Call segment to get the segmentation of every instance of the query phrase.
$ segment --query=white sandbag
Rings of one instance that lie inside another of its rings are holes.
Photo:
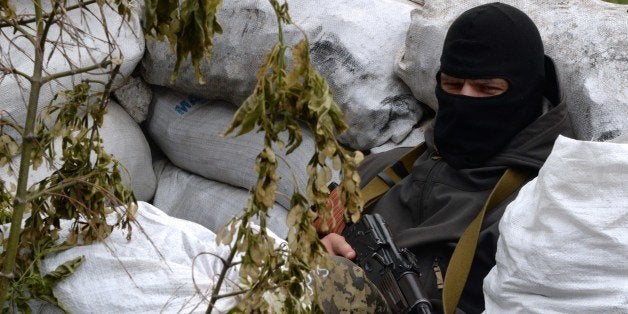
[[[53,290],[54,294],[70,313],[176,313],[205,312],[208,303],[197,291],[207,294],[211,292],[218,275],[222,269],[222,262],[216,257],[206,253],[212,253],[226,259],[229,252],[228,247],[216,245],[214,233],[195,223],[171,217],[149,203],[139,202],[137,221],[141,227],[134,226],[131,240],[127,241],[125,232],[116,229],[105,241],[85,246],[79,246],[57,254],[48,256],[43,261],[44,274],[54,270],[58,265],[82,255],[86,259],[71,276],[57,284]],[[233,297],[218,300],[216,308],[218,312],[225,312],[235,304]],[[227,274],[227,282],[238,282],[237,269],[232,268]],[[225,284],[221,293],[232,291],[229,284]]]
[[[90,4],[85,10],[90,10],[94,13],[79,14],[81,10],[69,11],[67,22],[85,32],[79,37],[84,47],[77,47],[76,39],[64,33],[62,39],[65,44],[54,45],[50,43],[46,44],[44,60],[44,75],[58,73],[99,63],[111,52],[111,57],[121,59],[120,75],[129,76],[142,58],[145,46],[137,9],[128,21],[124,20],[117,12],[105,5],[103,10],[110,35],[110,40],[118,46],[110,51],[107,41],[106,32],[100,21],[99,9],[96,4]],[[10,67],[27,74],[32,74],[34,65],[32,59],[34,55],[34,49],[31,43],[19,32],[13,32],[11,27],[2,28],[2,36],[0,36],[0,62],[3,66]],[[0,82],[0,108],[23,125],[25,120],[30,88],[30,85],[26,79],[17,75],[7,75]],[[60,78],[42,86],[38,104],[39,111],[52,100],[55,94],[62,91],[72,89],[73,85],[87,79],[100,81],[106,81],[110,78],[105,74],[107,69],[96,69],[86,73]],[[17,14],[32,12],[34,4],[30,1],[13,1]],[[58,39],[60,31],[56,25],[51,27],[48,36],[52,40]],[[99,92],[105,89],[103,84],[91,84],[93,92]],[[43,2],[44,7],[49,8],[51,2]],[[117,82],[121,82],[122,77],[118,77]],[[13,131],[5,128],[8,133]],[[54,53],[50,54],[54,47]]]
[[[628,144],[628,133],[625,133],[609,141],[610,142],[619,143]]]
[[[177,218],[189,220],[198,223],[212,231],[217,232],[234,217],[240,217],[250,197],[249,191],[241,188],[210,180],[190,173],[176,167],[166,160],[155,161],[155,169],[163,169],[156,173],[158,181],[157,189],[152,203],[169,215]],[[266,227],[282,238],[286,238],[288,233],[286,219],[288,211],[280,205],[276,205],[269,209]]]
[[[103,122],[103,126],[100,132],[105,150],[116,158],[124,168],[120,171],[124,184],[132,189],[137,199],[143,201],[151,200],[154,194],[156,186],[156,180],[152,165],[151,151],[147,139],[137,123],[116,103],[112,101],[107,106],[108,111]]]
[[[238,137],[231,136],[223,137],[222,135],[227,128],[237,108],[229,104],[215,101],[206,101],[176,93],[163,88],[155,88],[151,116],[147,126],[148,134],[173,164],[180,168],[209,179],[249,190],[257,183],[257,174],[254,169],[256,157],[263,150],[263,134],[254,132]],[[314,151],[312,136],[304,130],[302,145],[289,155],[285,155],[285,151],[277,148],[278,160],[277,174],[282,178],[279,182],[277,202],[286,208],[290,208],[289,198],[297,185],[303,194],[307,183],[306,167]]]
[[[345,144],[357,149],[366,149],[380,145],[390,139],[397,143],[403,140],[422,115],[422,110],[407,86],[394,75],[393,68],[396,53],[402,47],[405,34],[410,22],[410,11],[415,5],[393,0],[353,0],[329,1],[291,0],[289,10],[292,20],[306,32],[309,38],[312,63],[328,81],[350,127],[340,138]],[[219,99],[239,105],[253,92],[257,72],[277,38],[276,16],[267,1],[244,0],[240,1],[224,1],[218,13],[218,21],[223,25],[224,33],[215,37],[215,43],[211,60],[202,64],[202,71],[207,84],[202,86],[198,84],[194,71],[190,65],[182,66],[178,79],[171,88],[178,91],[209,99]],[[142,74],[147,83],[168,86],[175,61],[166,43],[148,42],[146,55],[142,62]],[[292,45],[303,36],[293,27],[285,27],[285,40]]]
[[[483,281],[487,313],[628,313],[628,144],[578,141],[559,136],[551,154],[535,179],[523,187],[516,198],[507,208],[499,226],[500,232],[496,256],[497,264]]]
[[[625,74],[628,70],[628,43],[626,13],[626,6],[600,1],[585,1],[569,0],[563,1],[541,0],[505,0],[499,1],[515,6],[530,16],[537,26],[543,40],[546,54],[553,58],[559,73],[559,81],[569,108],[576,136],[581,139],[606,140],[628,132],[628,78]],[[489,0],[456,1],[452,0],[423,0],[420,7],[412,12],[412,21],[406,37],[405,47],[396,63],[395,71],[410,87],[415,97],[435,110],[437,103],[434,93],[436,82],[435,77],[440,65],[440,58],[446,33],[453,20],[463,12],[478,5],[493,2]]]
[[[134,120],[115,102],[111,101],[107,106],[107,110],[100,133],[103,143],[106,152],[114,156],[123,167],[120,172],[124,185],[132,190],[138,200],[146,201],[152,199],[156,186],[156,180],[152,165],[152,160],[150,148],[143,132]],[[31,166],[29,177],[29,185],[39,181],[51,174],[53,170],[45,163],[35,171]],[[0,179],[6,182],[7,186],[17,181],[15,177],[8,175],[7,166],[0,168]],[[19,155],[14,162],[14,170],[19,169]],[[60,167],[60,155],[52,167]],[[60,148],[60,143],[56,146]]]
[[[152,100],[152,91],[149,85],[139,77],[131,77],[125,84],[114,90],[113,93],[118,102],[137,123],[141,123],[145,121],[148,115],[149,107]]]
[[[370,151],[371,154],[384,152],[395,148],[402,147],[413,147],[418,145],[425,141],[425,124],[421,127],[412,129],[412,130],[404,140],[399,143],[395,143],[391,141],[387,141],[387,142],[379,146],[372,148]]]

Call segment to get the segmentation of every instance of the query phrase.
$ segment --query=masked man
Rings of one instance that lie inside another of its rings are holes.
[[[533,174],[540,168],[549,154],[558,135],[570,135],[570,125],[565,104],[560,102],[557,79],[553,63],[545,54],[539,32],[530,18],[518,9],[502,3],[493,3],[476,7],[465,12],[455,20],[449,29],[444,43],[435,91],[439,105],[433,124],[426,134],[427,149],[414,163],[411,173],[387,192],[378,202],[366,209],[366,213],[378,213],[384,218],[391,230],[397,246],[410,249],[418,258],[423,284],[436,311],[441,308],[441,279],[445,276],[452,253],[462,233],[476,216],[499,179],[508,168],[520,169]],[[483,279],[494,265],[499,221],[507,204],[514,198],[515,194],[489,211],[484,219],[470,273],[457,308],[467,313],[478,313],[484,310],[482,287]],[[407,149],[401,148],[368,157],[362,170],[363,182],[368,182],[378,173],[367,169],[373,165],[381,165],[398,159]],[[352,259],[356,253],[339,234],[329,234],[322,240],[330,253]]]

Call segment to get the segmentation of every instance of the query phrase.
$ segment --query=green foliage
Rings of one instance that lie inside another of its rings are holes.
[[[362,207],[357,166],[363,156],[358,152],[351,152],[343,148],[336,140],[336,135],[347,129],[342,113],[334,100],[329,85],[312,66],[309,56],[309,45],[306,38],[291,48],[284,44],[282,24],[291,24],[287,4],[280,4],[275,0],[270,0],[276,13],[279,30],[279,41],[267,56],[257,75],[258,82],[252,95],[248,97],[236,113],[225,134],[229,134],[239,129],[237,136],[253,131],[264,132],[264,150],[257,156],[256,167],[258,182],[243,216],[235,220],[219,234],[218,242],[232,246],[243,254],[239,266],[245,293],[234,312],[273,311],[277,306],[287,312],[320,312],[321,308],[311,289],[306,283],[315,267],[328,265],[327,256],[312,222],[318,213],[324,221],[331,217],[330,210],[324,206],[330,192],[327,186],[332,177],[332,171],[328,165],[329,160],[342,175],[341,188],[342,200],[352,221],[358,220]],[[296,187],[291,199],[291,207],[287,220],[289,230],[287,247],[273,249],[274,241],[265,232],[265,222],[268,210],[275,202],[277,182],[280,178],[276,175],[277,161],[272,144],[287,148],[288,154],[300,145],[302,140],[301,128],[303,124],[314,133],[315,151],[307,166],[309,177],[305,197]],[[253,232],[247,223],[254,217],[258,217],[262,229],[258,232]],[[287,69],[286,54],[291,49],[292,67]],[[284,144],[279,135],[286,132],[289,140]],[[316,214],[310,210],[310,202],[318,209]],[[217,297],[214,289],[213,303]]]
[[[358,220],[362,207],[356,166],[362,158],[361,153],[345,150],[336,140],[336,136],[348,127],[326,81],[311,66],[307,38],[292,47],[284,45],[282,25],[292,24],[286,3],[269,0],[277,15],[279,38],[257,75],[258,83],[253,93],[239,109],[226,133],[264,132],[264,148],[256,160],[258,182],[242,216],[228,224],[218,235],[218,242],[230,245],[232,249],[210,299],[209,313],[217,299],[234,295],[217,295],[229,267],[239,265],[243,298],[233,312],[322,312],[311,286],[319,281],[310,275],[316,266],[327,266],[327,256],[312,223],[316,215],[327,221],[331,215],[325,204],[329,191],[326,184],[331,178],[330,164],[342,174],[341,195],[348,212],[347,219]],[[46,255],[79,243],[88,243],[105,238],[114,227],[130,228],[135,208],[133,194],[123,188],[118,172],[120,165],[103,150],[98,128],[102,124],[110,83],[103,95],[91,95],[90,83],[84,82],[60,95],[42,114],[34,127],[19,126],[8,119],[1,119],[0,128],[13,127],[25,140],[20,144],[4,133],[0,137],[0,166],[7,166],[11,172],[12,162],[20,153],[34,167],[45,165],[55,168],[51,176],[26,188],[21,174],[16,191],[2,182],[0,188],[0,218],[6,221],[7,213],[13,210],[13,228],[21,218],[16,208],[26,209],[31,213],[22,231],[17,226],[18,234],[4,239],[3,247],[8,247],[1,257],[5,265],[3,285],[8,282],[11,308],[27,311],[26,301],[33,297],[57,303],[50,288],[58,281],[70,275],[82,261],[80,257],[61,266],[55,271],[43,277],[39,270],[41,259]],[[216,12],[221,4],[221,0],[183,0],[180,6],[178,0],[146,0],[145,34],[149,38],[169,41],[177,59],[171,81],[175,80],[181,65],[189,56],[201,85],[200,61],[211,54],[213,35],[222,31],[216,19]],[[301,126],[311,129],[315,139],[315,152],[308,164],[309,179],[304,194],[295,186],[288,217],[289,233],[287,244],[277,247],[274,239],[267,234],[265,229],[268,210],[275,202],[279,176],[275,173],[279,162],[273,147],[286,147],[289,153],[302,143]],[[65,7],[65,1],[55,2],[52,12],[43,12],[38,0],[33,0],[37,18],[30,21],[16,20],[7,0],[0,0],[0,27],[14,27],[20,32],[25,32],[20,23],[36,23],[37,36],[24,35],[32,39],[33,45],[44,47],[49,23],[58,23],[54,16],[82,6]],[[37,95],[41,84],[41,67],[44,51],[36,51],[34,75],[30,77]],[[126,0],[93,0],[100,5],[115,5],[121,15],[131,14]],[[107,224],[104,217],[118,205],[128,205],[127,212],[117,212],[117,221],[112,225]],[[70,219],[72,223],[67,238],[58,238],[61,219]],[[260,221],[260,229],[253,229],[249,222],[256,218]],[[10,262],[10,252],[18,252],[14,268]],[[291,68],[287,67],[287,54],[292,56]],[[36,97],[29,100],[29,106],[37,106]],[[288,140],[284,143],[279,137],[286,132]],[[99,67],[110,67],[113,62],[104,62]],[[29,173],[22,163],[20,173]],[[44,123],[56,115],[54,123]],[[8,243],[17,239],[16,248]],[[238,261],[233,261],[237,253],[241,253]],[[72,72],[89,71],[86,67]],[[316,213],[310,210],[311,206],[317,207]]]
[[[32,235],[35,241],[46,235],[46,230],[53,230],[58,227],[60,220],[75,220],[70,232],[69,244],[74,244],[79,235],[85,244],[105,239],[110,233],[112,226],[107,223],[106,217],[111,207],[135,203],[135,197],[122,183],[119,162],[105,152],[99,133],[106,112],[105,103],[98,99],[94,102],[89,84],[83,83],[74,86],[74,90],[59,94],[65,100],[59,104],[52,104],[44,110],[37,135],[40,145],[32,156],[32,160],[38,160],[47,152],[46,157],[52,160],[56,159],[57,151],[61,152],[62,165],[52,172],[50,176],[40,181],[30,189],[33,194],[31,215],[26,221],[23,234]],[[121,214],[114,226],[123,225],[129,229],[128,218]],[[51,129],[46,128],[46,118],[57,116]],[[61,139],[60,149],[56,148],[55,138]]]
[[[149,0],[145,1],[146,12],[145,31],[148,38],[155,38],[161,40],[167,39],[176,55],[175,69],[171,77],[171,83],[176,80],[180,67],[189,55],[200,84],[205,84],[200,68],[200,63],[203,58],[211,56],[214,34],[222,33],[222,29],[216,18],[216,13],[221,4],[221,0],[184,0],[179,7],[179,0]]]
[[[0,1],[0,28],[11,28],[12,32],[29,39],[34,51],[32,75],[25,74],[3,64],[0,82],[6,75],[15,74],[27,79],[30,83],[26,121],[22,126],[10,117],[0,115],[0,168],[14,178],[17,183],[0,181],[0,219],[3,224],[10,223],[10,234],[2,234],[0,261],[3,265],[1,280],[0,302],[5,310],[29,312],[28,301],[35,298],[59,305],[52,292],[53,285],[72,274],[83,260],[82,256],[67,262],[45,276],[41,272],[41,261],[47,255],[80,244],[86,244],[106,238],[114,228],[126,228],[129,237],[136,207],[134,194],[122,185],[119,162],[104,151],[99,129],[103,122],[112,82],[119,69],[119,60],[112,59],[66,72],[48,73],[43,66],[47,46],[80,45],[75,28],[65,22],[68,11],[80,10],[84,14],[97,14],[86,5],[96,4],[102,14],[104,5],[114,8],[121,15],[129,18],[131,11],[126,0],[107,1],[101,0],[83,2],[79,5],[68,5],[66,1],[53,1],[49,11],[45,11],[39,0],[32,0],[34,15],[15,15],[8,1]],[[49,105],[38,114],[39,93],[45,84],[61,77],[88,72],[95,69],[108,70],[109,82],[86,81],[76,84],[72,89],[56,95]],[[52,173],[39,182],[29,182],[29,172],[43,166]],[[67,35],[48,39],[48,31],[54,26]],[[60,236],[61,220],[68,220],[70,226],[66,236]],[[104,92],[92,92],[92,84],[104,84]],[[112,224],[107,222],[106,217],[114,212],[116,219]],[[9,135],[8,129],[20,136],[16,139]],[[104,29],[106,24],[102,16]]]
[[[83,259],[70,261],[56,271],[42,276],[39,269],[41,261],[47,254],[79,244],[87,244],[105,239],[115,227],[126,228],[130,237],[135,199],[133,193],[123,186],[119,172],[120,164],[104,151],[99,132],[106,112],[103,99],[92,97],[89,83],[79,83],[72,90],[59,94],[58,101],[54,102],[43,111],[36,126],[36,141],[38,145],[32,150],[31,159],[33,167],[50,166],[55,170],[47,177],[31,185],[27,195],[27,208],[31,211],[21,231],[14,276],[17,280],[11,283],[8,299],[20,309],[26,308],[29,298],[37,298],[60,306],[52,294],[52,286],[72,273]],[[14,196],[3,188],[0,201],[10,211],[14,201]],[[72,221],[67,237],[60,239],[61,220]],[[107,223],[106,218],[114,210],[118,219],[112,224]],[[125,205],[131,210],[126,212],[115,207]],[[0,155],[5,158],[21,153],[20,149],[8,157],[5,152]],[[8,247],[8,239],[4,239],[2,247]],[[6,251],[0,257],[0,261],[4,262]]]
[[[11,285],[9,293],[12,297],[10,300],[13,304],[10,308],[16,308],[21,312],[31,312],[28,303],[31,299],[37,299],[46,301],[64,310],[63,306],[54,295],[52,290],[55,285],[75,272],[84,260],[83,256],[67,261],[59,266],[53,271],[45,275],[40,274],[41,261],[46,255],[68,248],[67,246],[55,246],[51,237],[48,236],[32,247],[34,255],[33,261],[22,270],[19,276]]]

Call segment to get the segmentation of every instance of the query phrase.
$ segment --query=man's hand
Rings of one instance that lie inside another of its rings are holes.
[[[328,253],[333,256],[341,256],[351,260],[356,257],[356,253],[353,249],[347,242],[344,237],[338,234],[334,233],[330,233],[321,239],[321,241],[325,247]]]

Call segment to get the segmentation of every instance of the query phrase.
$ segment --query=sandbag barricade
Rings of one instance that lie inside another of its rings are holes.
[[[157,188],[152,204],[171,216],[195,222],[213,231],[217,232],[234,217],[241,216],[248,200],[251,196],[248,190],[204,178],[190,173],[176,167],[166,160],[159,160],[154,163],[158,182]],[[288,233],[286,222],[288,211],[280,205],[276,205],[269,209],[266,227],[282,238],[286,238]]]
[[[121,163],[120,173],[123,184],[134,192],[137,200],[148,201],[152,199],[156,188],[156,180],[152,165],[152,160],[150,148],[146,138],[139,126],[116,102],[110,101],[107,105],[107,112],[104,117],[103,125],[99,131],[106,152],[113,156]],[[29,174],[29,185],[41,180],[50,175],[55,167],[60,166],[60,156],[58,156],[51,169],[45,162],[36,170],[31,167]],[[16,177],[8,175],[7,166],[0,168],[0,178],[9,186],[17,181]],[[14,161],[14,169],[19,169],[19,155]]]
[[[538,0],[505,0],[501,2],[515,6],[530,16],[537,26],[543,39],[546,54],[553,59],[559,74],[559,79],[563,95],[569,107],[569,111],[577,138],[587,140],[608,140],[628,132],[628,75],[628,38],[625,6],[601,1],[578,1],[574,0],[560,1]],[[453,20],[463,12],[478,5],[493,2],[488,0],[456,1],[450,0],[416,0],[420,7],[412,11],[412,21],[408,30],[404,50],[400,53],[394,70],[412,90],[415,97],[435,110],[438,104],[434,93],[436,83],[436,74],[440,66],[440,58],[446,33]]]
[[[628,307],[628,140],[623,144],[579,141],[560,136],[537,178],[523,187],[516,198],[507,208],[499,225],[500,234],[496,255],[496,265],[484,280],[484,289],[487,313],[627,313]]]
[[[222,102],[202,100],[192,96],[188,96],[158,87],[153,90],[154,94],[150,120],[147,125],[147,130],[150,137],[174,165],[191,173],[213,180],[249,190],[253,188],[257,181],[257,174],[254,169],[256,157],[263,150],[263,133],[252,132],[238,137],[222,135],[227,128],[237,108],[230,104]],[[306,166],[315,151],[312,135],[304,129],[302,145],[286,156],[286,150],[275,147],[278,158],[278,166],[277,173],[281,178],[278,183],[278,197],[276,202],[285,208],[290,208],[290,197],[297,186],[304,194],[308,178],[306,171]]]
[[[80,256],[85,256],[84,261],[71,276],[60,282],[53,288],[54,294],[70,313],[176,313],[205,312],[208,304],[207,299],[199,295],[198,291],[207,295],[211,292],[223,265],[219,258],[207,253],[211,253],[223,258],[228,257],[229,249],[225,246],[216,246],[215,233],[195,223],[171,217],[148,203],[138,202],[137,221],[141,229],[134,225],[132,239],[128,241],[124,232],[115,229],[105,241],[83,246],[78,246],[57,254],[48,255],[42,262],[43,273],[50,272],[63,263]],[[220,293],[232,292],[234,288],[228,282],[238,282],[239,278],[236,267],[227,272],[226,283]],[[234,298],[224,298],[217,301],[215,314],[227,312],[235,303]]]
[[[292,20],[307,33],[310,43],[311,62],[328,81],[350,127],[339,139],[355,149],[368,149],[382,144],[390,140],[398,144],[405,138],[421,118],[423,111],[407,86],[394,74],[393,69],[396,54],[401,47],[410,22],[410,11],[415,7],[412,3],[393,0],[357,0],[327,1],[291,0],[289,10]],[[170,86],[169,82],[175,61],[167,43],[147,42],[147,52],[142,62],[142,76],[148,83],[172,88],[177,91],[207,99],[222,100],[239,105],[252,93],[256,82],[256,75],[267,54],[277,40],[277,29],[275,13],[267,1],[245,0],[241,1],[225,1],[216,15],[224,30],[223,34],[216,35],[211,59],[201,65],[206,85],[199,85],[193,68],[189,65],[182,66],[177,80]],[[284,28],[286,44],[294,44],[303,37],[300,31],[291,26]]]

